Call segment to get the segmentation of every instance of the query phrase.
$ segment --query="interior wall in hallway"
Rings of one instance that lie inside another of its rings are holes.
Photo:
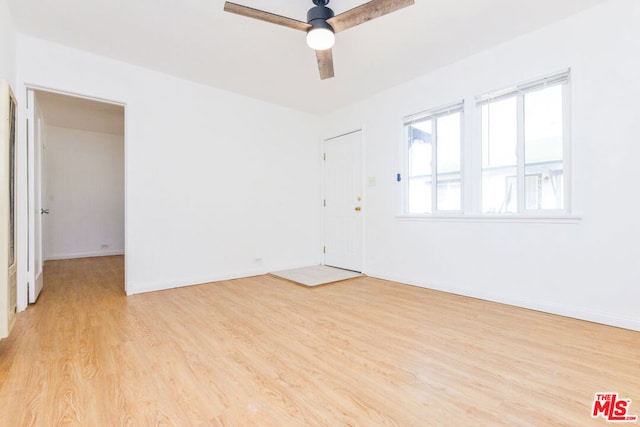
[[[49,210],[49,214],[44,216],[44,259],[55,259],[124,254],[124,136],[90,131],[52,126],[48,126],[44,160],[45,197],[42,206]]]

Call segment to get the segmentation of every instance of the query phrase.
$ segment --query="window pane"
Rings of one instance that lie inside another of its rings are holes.
[[[486,104],[482,108],[482,209],[484,213],[506,213],[517,212],[517,107],[516,96],[495,102]]]
[[[461,186],[459,176],[457,180],[449,182],[438,181],[437,192],[437,202],[438,210],[443,211],[461,211]]]
[[[460,184],[461,170],[461,113],[460,112],[441,117],[436,120],[437,136],[436,148],[437,152],[437,209],[441,211],[461,211],[461,188]]]
[[[409,213],[429,213],[432,211],[431,190],[431,180],[423,177],[421,178],[409,178]]]
[[[542,90],[529,93],[524,96],[525,134],[525,165],[526,209],[563,209],[563,131],[562,86],[559,85]]]
[[[432,197],[431,193],[432,169],[432,163],[433,125],[432,120],[426,120],[421,122],[411,124],[406,126],[409,146],[409,170],[408,209],[409,213],[427,213],[432,211]]]

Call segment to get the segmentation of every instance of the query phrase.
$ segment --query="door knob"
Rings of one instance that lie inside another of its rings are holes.
[[[357,207],[355,207],[355,211],[361,211],[361,207],[359,206]]]
[[[41,214],[49,214],[49,209],[41,209]]]

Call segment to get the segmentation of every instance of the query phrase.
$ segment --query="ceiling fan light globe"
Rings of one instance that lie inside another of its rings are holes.
[[[315,50],[325,50],[329,49],[333,47],[335,43],[335,34],[330,29],[324,28],[314,28],[307,32],[306,40],[309,47]]]

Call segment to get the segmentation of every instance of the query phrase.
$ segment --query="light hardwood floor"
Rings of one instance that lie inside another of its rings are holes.
[[[633,401],[630,412],[640,415],[640,333],[364,277],[317,288],[305,288],[268,275],[127,297],[123,293],[123,258],[101,258],[48,262],[45,268],[45,288],[38,302],[20,315],[10,338],[0,343],[0,426],[156,426],[432,426],[561,426],[607,425],[604,420],[590,417],[595,392],[617,392]]]

